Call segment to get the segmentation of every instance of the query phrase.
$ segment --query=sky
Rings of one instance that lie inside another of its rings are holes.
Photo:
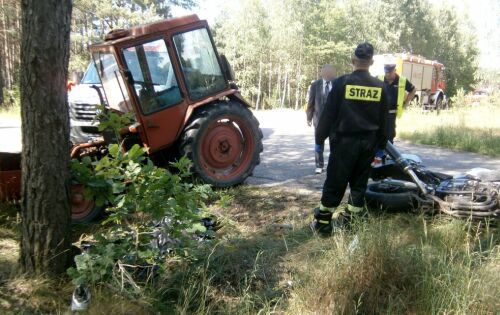
[[[500,0],[427,0],[433,5],[448,5],[456,7],[458,11],[467,13],[475,29],[477,38],[477,43],[480,50],[479,66],[483,68],[492,68],[500,70]],[[209,23],[213,25],[217,17],[221,12],[224,5],[228,0],[199,0],[199,6],[191,10],[187,10],[180,8],[173,8],[173,15],[178,16],[195,13],[202,19],[207,19]],[[239,0],[229,0],[232,5],[237,7]]]

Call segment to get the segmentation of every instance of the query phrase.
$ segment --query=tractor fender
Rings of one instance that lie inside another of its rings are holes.
[[[245,107],[250,108],[251,106],[243,97],[237,89],[229,89],[195,103],[188,107],[184,120],[184,125],[186,125],[195,111],[199,108],[212,103],[224,97],[231,99],[243,104]],[[179,135],[182,131],[182,128],[179,132]]]

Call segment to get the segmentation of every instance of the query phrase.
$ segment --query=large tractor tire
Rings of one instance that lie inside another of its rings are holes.
[[[263,150],[262,140],[263,136],[259,127],[259,123],[250,110],[242,104],[234,101],[211,103],[194,114],[181,136],[180,153],[188,157],[193,163],[193,172],[205,182],[218,187],[227,187],[237,185],[243,182],[247,177],[251,175],[254,169],[260,162],[260,154]]]

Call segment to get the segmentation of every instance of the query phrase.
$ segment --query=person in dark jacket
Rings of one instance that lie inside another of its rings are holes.
[[[320,117],[323,111],[325,102],[332,87],[332,81],[334,78],[335,73],[333,67],[330,65],[324,65],[321,70],[321,79],[312,82],[309,88],[308,97],[308,106],[306,112],[308,125],[311,126],[313,123],[316,130]],[[324,168],[324,140],[323,143],[315,146],[315,160],[316,166],[315,173],[318,174],[322,173]]]
[[[328,136],[336,149],[331,151],[320,206],[314,209],[314,221],[311,228],[322,234],[331,234],[334,226],[342,226],[348,223],[352,217],[361,214],[364,209],[364,196],[370,171],[370,165],[378,149],[384,149],[388,139],[386,125],[388,112],[387,93],[382,81],[371,76],[368,70],[373,61],[373,46],[368,43],[361,43],[355,50],[352,56],[353,72],[338,78],[334,80],[332,90],[328,96],[324,111],[319,120],[315,137],[316,145],[321,144]],[[348,184],[350,188],[350,195],[348,201],[347,209],[339,207]]]

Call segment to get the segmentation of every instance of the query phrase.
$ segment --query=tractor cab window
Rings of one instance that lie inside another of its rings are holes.
[[[128,94],[125,88],[124,82],[115,58],[112,53],[104,52],[96,52],[93,56],[96,68],[102,84],[109,107],[118,111],[126,113],[132,110],[129,100]]]
[[[214,49],[209,35],[207,29],[203,28],[179,34],[174,36],[174,43],[181,65],[185,82],[191,99],[200,99],[204,97],[209,96],[226,88],[227,83],[223,75]]]
[[[144,114],[149,114],[166,108],[181,102],[182,98],[164,39],[154,41],[131,47],[123,50],[123,56],[133,83],[136,94],[142,110]]]
[[[80,82],[82,84],[101,84],[101,82],[96,68],[95,63],[91,62],[88,66],[86,71],[83,76]]]

